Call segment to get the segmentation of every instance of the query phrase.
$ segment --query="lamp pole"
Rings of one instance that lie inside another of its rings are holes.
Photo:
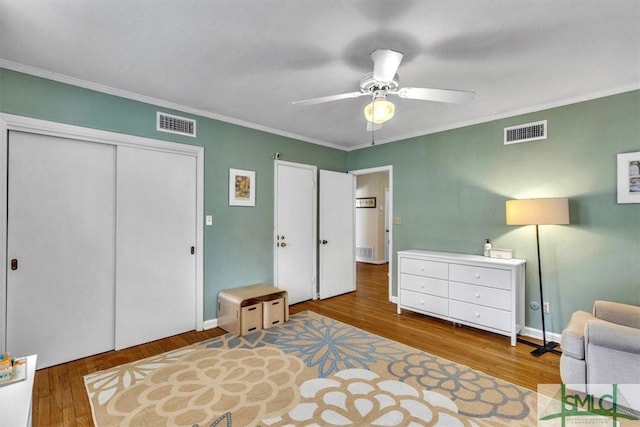
[[[546,330],[545,323],[544,302],[542,276],[539,237],[539,225],[535,223],[536,231],[537,254],[539,283],[540,305],[542,325],[542,332],[543,346],[538,345],[525,340],[519,339],[520,342],[537,347],[537,348],[531,351],[531,355],[538,357],[548,352],[561,355],[562,353],[554,348],[558,346],[558,343],[552,341],[546,342]]]

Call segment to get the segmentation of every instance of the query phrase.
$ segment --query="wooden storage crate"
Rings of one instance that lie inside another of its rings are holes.
[[[252,305],[241,307],[240,326],[240,331],[239,335],[241,336],[255,331],[262,330],[263,322],[263,305],[260,303]]]
[[[284,323],[285,315],[285,309],[284,298],[278,298],[276,299],[262,302],[263,328],[266,329]]]

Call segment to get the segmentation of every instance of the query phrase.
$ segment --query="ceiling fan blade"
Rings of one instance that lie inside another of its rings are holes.
[[[380,49],[375,51],[371,54],[371,58],[374,62],[374,67],[373,76],[374,80],[382,82],[392,82],[398,69],[403,57],[402,53],[387,49]]]
[[[418,88],[404,87],[395,92],[399,97],[404,98],[440,102],[461,104],[472,101],[475,97],[475,93],[470,91],[464,91],[443,89],[425,88]]]
[[[354,98],[366,95],[370,95],[371,94],[360,92],[352,92],[350,93],[346,93],[315,98],[305,100],[297,101],[292,102],[292,105],[312,105],[340,100],[345,99]]]

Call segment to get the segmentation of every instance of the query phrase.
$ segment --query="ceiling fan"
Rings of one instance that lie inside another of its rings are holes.
[[[469,102],[474,99],[475,93],[468,91],[429,88],[399,87],[399,77],[396,73],[403,58],[403,53],[388,49],[378,49],[370,54],[374,64],[373,72],[367,73],[360,81],[360,91],[327,96],[298,101],[294,101],[292,105],[311,105],[364,96],[372,97],[372,102],[365,107],[364,113],[367,120],[367,130],[373,130],[378,128],[380,124],[392,118],[395,110],[394,104],[386,99],[388,95],[396,95],[402,98],[460,104]]]

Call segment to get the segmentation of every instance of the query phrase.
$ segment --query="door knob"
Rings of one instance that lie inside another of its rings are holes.
[[[322,241],[321,239],[321,244],[325,245],[329,242],[328,241],[323,239]]]
[[[281,244],[280,242],[280,247],[286,247],[287,245],[287,243],[283,242]]]

